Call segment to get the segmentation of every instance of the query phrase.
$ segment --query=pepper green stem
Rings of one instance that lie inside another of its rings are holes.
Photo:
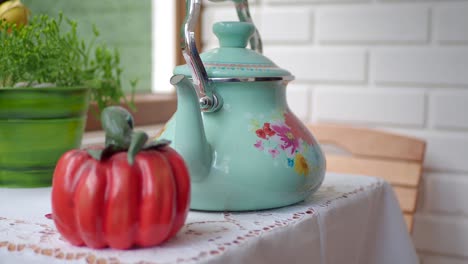
[[[171,143],[170,141],[164,140],[155,141],[148,144],[146,144],[149,137],[145,132],[139,131],[135,132],[133,131],[134,125],[133,117],[131,115],[125,108],[117,106],[111,106],[105,108],[101,114],[101,118],[102,126],[105,132],[105,148],[101,150],[97,149],[87,149],[87,152],[94,158],[99,161],[107,158],[118,152],[127,152],[127,160],[130,165],[133,165],[136,156],[141,150],[157,149],[162,148]]]
[[[118,149],[122,149],[125,150],[129,148],[131,141],[131,136],[133,132],[133,124],[134,124],[132,115],[124,108],[119,106],[111,106],[104,109],[101,114],[101,120],[102,126],[105,132],[105,141],[106,147],[113,146]]]
[[[148,136],[143,132],[133,132],[134,123],[132,115],[124,108],[119,106],[111,106],[104,109],[101,114],[101,120],[102,126],[105,132],[105,148],[102,150],[95,150],[91,149],[87,150],[92,157],[98,160],[104,159],[118,152],[128,151],[128,163],[133,164],[135,156],[143,147],[148,139]]]
[[[148,135],[145,132],[140,131],[132,133],[130,146],[127,152],[127,158],[129,165],[133,165],[135,158],[135,157],[140,150],[142,150],[148,139]]]

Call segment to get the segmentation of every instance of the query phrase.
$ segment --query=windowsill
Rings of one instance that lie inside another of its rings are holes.
[[[136,107],[136,111],[131,111],[127,105],[121,105],[130,111],[134,118],[135,126],[153,126],[156,124],[162,124],[169,120],[176,110],[176,103],[177,101],[175,93],[171,94],[157,94],[148,93],[144,94],[135,94],[134,103]],[[97,109],[97,104],[92,103],[88,112],[86,132],[102,130],[100,122],[96,117]]]

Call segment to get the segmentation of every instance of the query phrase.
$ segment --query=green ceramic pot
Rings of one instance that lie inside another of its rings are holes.
[[[86,120],[86,115],[89,103],[89,88],[1,88],[0,93],[0,187],[35,187],[50,186],[55,165],[60,156],[66,151],[80,146]]]

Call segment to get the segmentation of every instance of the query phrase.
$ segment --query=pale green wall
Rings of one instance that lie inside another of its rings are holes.
[[[91,37],[92,33],[92,23],[97,26],[101,34],[100,39],[105,42],[108,46],[116,47],[120,50],[122,65],[124,69],[123,80],[124,87],[128,90],[128,79],[139,78],[138,91],[149,91],[151,88],[151,0],[23,0],[22,2],[30,8],[33,15],[43,13],[55,15],[61,10],[67,18],[68,17],[79,22],[79,32],[84,37]]]

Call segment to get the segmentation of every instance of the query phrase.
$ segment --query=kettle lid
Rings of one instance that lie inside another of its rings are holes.
[[[208,51],[201,54],[200,57],[205,68],[208,76],[213,81],[246,81],[269,80],[265,77],[282,77],[274,79],[290,81],[294,79],[290,72],[279,67],[272,61],[263,55],[253,50],[246,48],[249,40],[255,32],[255,26],[249,22],[239,22],[218,22],[213,25],[213,31],[220,43],[220,47]],[[175,67],[174,74],[182,74],[187,76],[191,76],[191,70],[186,64]]]

